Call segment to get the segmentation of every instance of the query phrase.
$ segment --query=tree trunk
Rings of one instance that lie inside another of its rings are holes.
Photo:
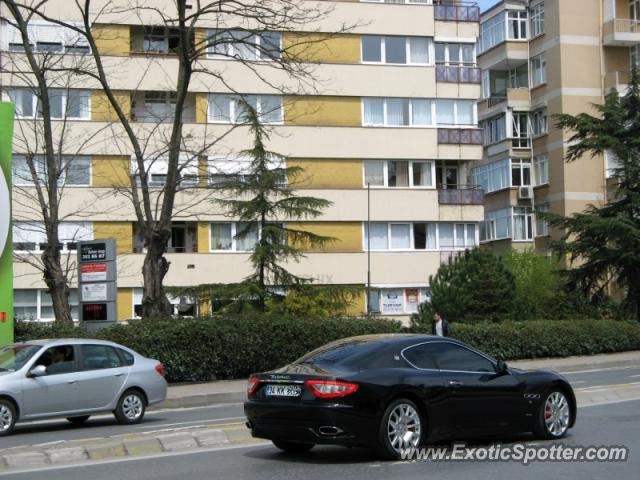
[[[150,245],[147,246],[147,252],[145,256],[142,273],[143,275],[144,287],[142,303],[143,309],[143,318],[160,318],[172,315],[172,307],[165,294],[163,283],[164,278],[169,269],[170,264],[164,256],[168,239],[168,235],[154,232],[150,239]]]
[[[49,244],[42,254],[43,270],[43,276],[51,297],[54,312],[55,322],[69,325],[73,324],[69,302],[69,289],[66,277],[61,267],[60,260],[60,253],[56,245]]]

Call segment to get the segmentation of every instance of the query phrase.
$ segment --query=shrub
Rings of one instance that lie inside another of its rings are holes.
[[[399,333],[405,331],[397,322],[374,318],[298,318],[254,316],[248,317],[145,320],[133,322],[129,325],[118,325],[91,335],[81,329],[43,324],[17,322],[16,327],[16,340],[23,340],[37,338],[92,336],[116,342],[129,347],[148,357],[157,359],[165,365],[168,382],[207,381],[217,379],[243,378],[255,372],[270,370],[287,364],[311,350],[336,339],[358,335],[380,333]],[[586,355],[640,349],[640,324],[621,321],[603,320],[556,320],[497,323],[489,322],[470,324],[452,323],[452,332],[454,337],[494,356],[507,360],[555,356]],[[430,333],[430,327],[413,328],[413,332]]]

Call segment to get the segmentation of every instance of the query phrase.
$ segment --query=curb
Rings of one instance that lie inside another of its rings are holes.
[[[237,392],[230,392],[192,395],[172,398],[168,398],[162,402],[151,407],[147,410],[155,410],[171,408],[184,408],[197,407],[220,404],[231,403],[238,403],[243,402],[246,398],[246,391]]]
[[[40,447],[19,447],[15,449],[0,450],[0,474],[23,470],[53,466],[89,463],[93,461],[102,461],[122,457],[132,457],[184,451],[192,451],[200,449],[226,445],[246,443],[251,437],[248,430],[229,435],[225,430],[217,428],[199,428],[192,431],[185,431],[153,435],[147,434],[128,434],[117,436],[79,440],[72,440],[59,443],[54,446]]]

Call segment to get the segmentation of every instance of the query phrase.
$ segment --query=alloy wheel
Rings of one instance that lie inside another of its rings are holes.
[[[560,391],[554,391],[547,398],[544,409],[544,420],[548,432],[554,436],[558,437],[564,434],[568,428],[570,413],[570,408],[566,398]]]
[[[122,410],[124,415],[128,420],[133,421],[137,420],[141,416],[143,412],[143,404],[142,400],[138,395],[134,394],[130,394],[125,397],[122,404]]]
[[[13,414],[11,410],[5,405],[0,405],[0,432],[4,432],[10,429],[13,423]]]
[[[419,414],[413,406],[405,403],[400,403],[393,409],[388,418],[387,431],[389,442],[393,449],[398,452],[405,449],[418,447],[421,439],[421,423]]]

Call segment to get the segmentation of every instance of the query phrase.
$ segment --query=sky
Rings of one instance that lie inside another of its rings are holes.
[[[476,0],[479,5],[480,5],[481,9],[481,11],[484,11],[499,1],[497,0]]]

